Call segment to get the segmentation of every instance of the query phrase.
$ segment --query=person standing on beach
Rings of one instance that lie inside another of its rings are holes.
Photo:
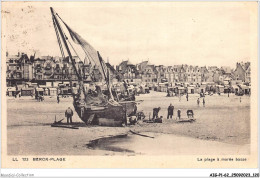
[[[159,117],[158,114],[161,108],[159,106],[158,108],[154,108],[153,111],[153,121],[156,117],[156,119]]]
[[[177,114],[179,119],[181,119],[181,111],[182,110],[178,109]]]
[[[205,97],[203,97],[203,105],[205,108]]]
[[[60,100],[59,95],[57,95],[57,102],[59,105]]]
[[[188,92],[186,96],[187,102],[188,100]]]
[[[168,110],[167,118],[168,120],[170,116],[171,120],[173,115],[174,109],[174,105],[173,107],[171,103],[170,106],[169,105]]]
[[[65,117],[67,117],[67,124],[72,123],[72,119],[73,113],[72,109],[69,107],[68,108],[65,112]]]
[[[198,107],[200,103],[200,99],[198,97],[197,102]]]

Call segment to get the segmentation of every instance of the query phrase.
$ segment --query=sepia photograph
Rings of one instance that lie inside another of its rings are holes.
[[[258,90],[257,67],[257,19],[257,2],[2,2],[2,101],[2,160],[2,166],[9,168],[61,168],[106,168],[110,167],[141,168],[179,167],[216,168],[238,167],[243,168],[256,168],[258,156],[257,125],[257,94]]]

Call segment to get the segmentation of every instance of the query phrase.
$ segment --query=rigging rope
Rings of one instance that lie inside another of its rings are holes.
[[[83,62],[78,54],[69,40],[67,40],[75,53],[78,57],[80,60],[81,61]]]
[[[53,20],[54,28],[55,30],[58,42],[60,49],[63,59],[65,59],[64,51],[63,50],[61,41],[59,35],[56,24],[54,20],[54,17]]]

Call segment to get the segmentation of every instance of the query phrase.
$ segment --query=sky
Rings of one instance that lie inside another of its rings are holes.
[[[204,66],[235,66],[236,62],[245,61],[250,61],[252,49],[252,37],[258,28],[251,25],[255,23],[257,14],[254,2],[178,2],[72,2],[57,2],[53,3],[47,2],[3,2],[2,8],[4,21],[2,21],[4,36],[6,42],[5,46],[9,54],[15,54],[19,51],[24,53],[33,54],[36,50],[39,55],[61,56],[52,22],[50,7],[52,7],[67,24],[93,46],[102,56],[106,60],[115,65],[124,60],[129,60],[135,64],[142,61],[149,60],[150,63],[157,65],[169,65],[184,64]]]

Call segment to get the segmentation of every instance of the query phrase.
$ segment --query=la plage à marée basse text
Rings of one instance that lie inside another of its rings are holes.
[[[197,161],[209,162],[222,161],[247,161],[247,159],[245,158],[197,158]]]

